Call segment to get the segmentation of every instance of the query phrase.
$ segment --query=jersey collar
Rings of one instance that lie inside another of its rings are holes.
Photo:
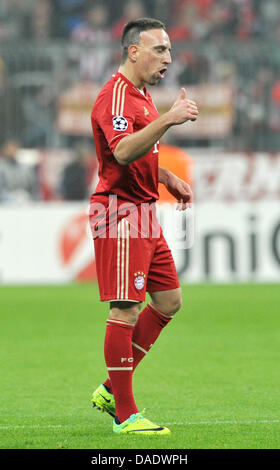
[[[143,90],[145,94],[145,97],[138,88],[128,79],[121,73],[120,72],[116,72],[118,73],[114,74],[116,80],[120,77],[134,90],[141,96],[145,98],[147,98],[147,91],[145,86],[143,89]]]

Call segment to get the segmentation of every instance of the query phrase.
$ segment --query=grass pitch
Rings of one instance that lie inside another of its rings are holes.
[[[280,331],[280,287],[276,285],[197,285],[183,287],[183,308],[163,332],[155,345],[136,370],[134,377],[134,386],[136,401],[140,410],[146,408],[145,416],[159,424],[167,425],[172,431],[171,436],[117,436],[112,434],[112,419],[92,409],[90,402],[91,393],[106,377],[103,349],[107,304],[100,304],[96,285],[74,285],[51,287],[0,287],[1,350],[0,447],[8,449],[56,449],[60,448],[81,449],[197,449],[280,448],[280,355],[279,351]]]

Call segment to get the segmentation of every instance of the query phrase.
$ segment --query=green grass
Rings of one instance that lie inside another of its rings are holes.
[[[172,429],[170,437],[113,436],[111,418],[92,409],[90,405],[91,392],[107,377],[103,354],[103,343],[108,305],[100,303],[96,285],[85,284],[54,287],[0,287],[1,342],[0,448],[17,448],[125,449],[270,448],[280,448],[280,355],[279,351],[280,333],[280,285],[196,285],[183,287],[183,308],[169,325],[135,372],[134,385],[136,401],[140,410],[146,408],[145,416]]]

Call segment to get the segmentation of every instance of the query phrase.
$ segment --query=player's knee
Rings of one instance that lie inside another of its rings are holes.
[[[175,297],[174,295],[170,300],[167,306],[169,315],[173,315],[179,311],[181,309],[182,305],[182,300],[181,291],[178,291]]]
[[[182,305],[182,296],[180,295],[176,300],[174,307],[174,313],[176,313],[181,309]]]
[[[182,299],[181,295],[179,295],[174,298],[169,300],[171,301],[166,306],[167,311],[166,313],[170,315],[174,315],[176,313],[181,309],[182,305]]]
[[[111,319],[123,321],[132,325],[136,325],[138,318],[139,312],[140,311],[133,308],[128,310],[119,310],[115,308],[111,310],[110,309],[109,318],[110,319]]]
[[[179,311],[182,305],[182,297],[180,292],[179,291],[175,297],[175,295],[170,297],[167,302],[165,298],[164,303],[158,301],[154,299],[150,303],[156,308],[168,315],[172,316]]]
[[[141,303],[134,303],[123,301],[117,301],[115,302],[111,302],[110,305],[110,309],[109,318],[113,319],[118,320],[124,321],[132,325],[135,325],[138,319],[141,307]]]

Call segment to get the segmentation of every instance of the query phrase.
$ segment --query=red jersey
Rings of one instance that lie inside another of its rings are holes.
[[[91,118],[93,133],[99,165],[99,180],[95,192],[92,196],[91,201],[99,202],[106,204],[109,195],[117,195],[119,202],[128,201],[138,205],[143,202],[153,202],[159,198],[158,189],[158,143],[145,155],[127,165],[120,165],[114,157],[114,150],[119,141],[126,136],[142,129],[159,116],[148,91],[144,87],[143,94],[124,76],[118,72],[110,79],[100,92],[93,107]]]

